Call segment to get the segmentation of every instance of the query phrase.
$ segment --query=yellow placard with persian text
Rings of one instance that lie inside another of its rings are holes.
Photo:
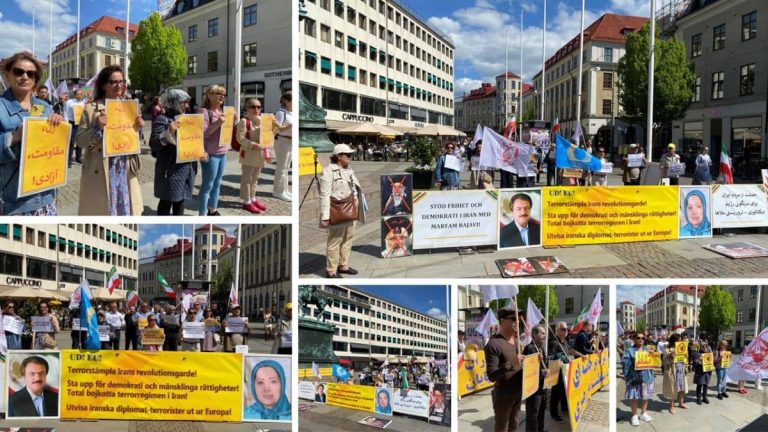
[[[239,422],[242,418],[242,355],[231,353],[160,352],[152,353],[140,351],[113,351],[83,352],[76,350],[63,350],[61,373],[61,418],[73,419],[166,420],[224,422]]]
[[[614,243],[667,240],[678,239],[678,188],[670,186],[622,186],[620,187],[548,187],[543,189],[542,220],[544,246]]]
[[[592,354],[575,359],[569,364],[567,388],[567,397],[569,413],[569,418],[572,431],[577,431],[581,417],[586,411],[589,400],[596,391],[609,383],[609,350],[605,349],[599,354]]]
[[[79,126],[85,106],[84,104],[80,103],[78,104],[74,104],[73,107],[73,119],[74,125]]]
[[[68,149],[71,126],[68,122],[62,122],[53,127],[45,118],[28,118],[24,118],[21,153],[20,158],[20,178],[18,192],[18,196],[25,196],[60,187],[65,185],[67,179]]]
[[[483,349],[476,351],[476,360],[469,360],[464,357],[459,361],[458,374],[458,393],[459,397],[485,389],[493,387],[494,383],[490,381],[487,375],[487,368],[485,356]]]
[[[140,153],[139,138],[139,133],[135,127],[136,120],[139,114],[137,100],[120,100],[106,99],[106,115],[107,119],[103,137],[104,147],[104,157],[110,157],[124,155],[136,154]]]
[[[219,146],[230,146],[232,141],[233,131],[236,114],[234,107],[228,106],[224,106],[223,109],[223,114],[224,122],[221,126],[221,131],[220,135]]]
[[[165,340],[164,328],[145,328],[141,330],[140,340],[142,345],[163,345]]]
[[[539,354],[532,354],[526,356],[523,362],[523,379],[522,398],[523,400],[532,395],[539,389],[539,379],[540,371]]]
[[[176,163],[193,162],[197,161],[203,157],[204,151],[204,140],[203,136],[204,124],[204,114],[186,114],[177,116],[175,119],[179,124],[179,128],[176,132],[177,154],[177,158]]]
[[[375,406],[375,387],[371,386],[354,385],[348,384],[331,383],[327,383],[326,404],[367,412],[374,412]]]
[[[314,149],[310,147],[301,147],[299,150],[299,176],[309,175],[313,175],[317,172],[318,174],[322,172],[323,168],[319,161],[317,164],[317,171],[315,171],[315,167],[314,163],[315,155]]]
[[[634,366],[635,370],[647,370],[652,369],[661,368],[661,353],[656,351],[652,351],[637,351],[635,355],[635,364]]]
[[[273,126],[276,125],[276,120],[274,114],[261,114],[260,140],[259,145],[263,148],[269,148],[274,146],[274,137],[276,132]]]

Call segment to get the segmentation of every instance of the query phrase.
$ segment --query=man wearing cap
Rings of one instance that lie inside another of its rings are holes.
[[[495,384],[492,393],[492,398],[495,417],[495,432],[517,431],[521,406],[522,390],[522,363],[524,358],[521,354],[520,342],[518,338],[518,322],[515,309],[506,307],[498,310],[499,332],[490,338],[484,349],[486,360],[487,377]]]
[[[623,157],[622,162],[623,175],[622,180],[626,186],[631,185],[640,185],[640,181],[641,173],[647,162],[643,154],[639,152],[639,148],[638,144],[633,143],[629,145],[629,154]],[[637,153],[642,155],[642,162],[641,166],[637,166],[629,167],[629,155],[636,155]]]
[[[329,164],[325,167],[319,180],[320,190],[320,228],[328,228],[328,235],[326,251],[327,262],[326,271],[326,278],[340,278],[342,273],[354,275],[358,272],[349,266],[349,260],[355,228],[355,220],[335,223],[331,219],[331,200],[337,201],[349,198],[351,194],[354,198],[354,209],[358,209],[358,193],[362,188],[359,181],[350,167],[350,162],[355,151],[347,144],[337,144],[334,148]],[[358,210],[357,220],[363,216]]]
[[[286,354],[290,355],[292,352],[292,303],[286,303],[283,311],[283,315],[278,322],[275,340],[273,344],[272,353],[275,354]]]
[[[674,143],[669,143],[667,147],[667,153],[661,156],[660,161],[661,178],[669,178],[669,185],[679,185],[679,174],[670,174],[669,171],[671,166],[678,164],[680,164],[680,157],[675,152],[676,147]]]

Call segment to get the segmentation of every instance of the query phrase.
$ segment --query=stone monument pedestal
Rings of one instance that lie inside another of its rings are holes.
[[[338,363],[338,357],[334,354],[333,347],[334,324],[322,322],[311,319],[299,318],[299,368],[311,368],[313,361],[320,367],[329,367],[334,363]]]

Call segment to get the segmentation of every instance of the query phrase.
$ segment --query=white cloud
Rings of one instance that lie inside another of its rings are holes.
[[[612,0],[609,9],[615,13],[635,16],[650,17],[650,6],[648,0]],[[657,2],[657,7],[660,6]]]
[[[425,313],[433,318],[440,320],[446,320],[447,318],[446,314],[436,307],[433,307]]]
[[[511,8],[506,1],[495,6],[485,0],[477,0],[474,5],[456,10],[449,16],[431,16],[427,21],[448,36],[455,46],[455,95],[460,96],[484,82],[494,82],[494,78],[505,70],[507,42],[504,37],[509,34],[508,47],[508,60],[509,70],[519,75],[521,44],[523,53],[523,77],[526,83],[541,69],[542,23],[540,19],[535,22],[531,21],[532,15],[525,13],[523,31],[520,30],[520,7],[529,12],[536,10],[536,6],[526,2]],[[546,44],[546,58],[550,57],[568,41],[578,35],[580,27],[580,4],[569,4],[564,1],[550,1],[548,5]],[[634,14],[644,9],[634,9],[644,0],[612,0],[611,11],[621,7]],[[604,12],[587,10],[585,14],[585,25],[589,25],[600,17]],[[469,78],[467,69],[474,70],[480,77]]]
[[[168,247],[177,243],[177,240],[181,237],[177,234],[173,233],[165,234],[162,235],[154,241],[141,244],[139,248],[139,257],[142,258],[153,256],[155,255],[157,251],[162,251],[163,248]]]
[[[66,38],[75,33],[76,27],[76,16],[70,13],[69,0],[13,0],[25,15],[22,21],[4,20],[0,13],[0,26],[3,30],[3,42],[0,46],[0,58],[7,57],[19,51],[31,51],[33,30],[32,19],[33,11],[36,11],[35,22],[35,54],[38,58],[47,59],[50,47],[49,38],[51,27],[53,31],[51,36],[53,48]],[[51,20],[51,5],[53,21]]]

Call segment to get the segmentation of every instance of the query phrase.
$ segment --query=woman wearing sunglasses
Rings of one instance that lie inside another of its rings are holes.
[[[62,116],[55,113],[47,102],[35,96],[35,91],[39,84],[43,69],[39,61],[30,53],[23,52],[15,54],[6,60],[3,66],[3,73],[5,81],[9,86],[0,100],[0,214],[9,215],[56,215],[55,199],[56,193],[54,189],[22,197],[18,196],[19,171],[23,119],[33,113],[37,116],[47,117],[50,124],[56,126],[64,120]]]
[[[237,140],[240,145],[239,161],[242,167],[240,190],[240,196],[243,201],[242,208],[254,214],[259,214],[267,210],[266,205],[256,198],[256,189],[261,171],[266,164],[260,144],[262,104],[258,98],[248,98],[246,102],[246,114],[237,125]]]
[[[77,146],[84,149],[78,215],[98,215],[121,216],[141,215],[143,211],[143,202],[138,177],[141,166],[138,155],[125,155],[104,158],[103,145],[104,129],[107,124],[106,99],[126,99],[126,83],[123,70],[119,65],[111,65],[102,69],[97,76],[94,87],[94,96],[92,101],[86,104],[77,133]],[[143,130],[144,122],[139,114],[132,125],[139,131]]]
[[[203,170],[198,200],[199,216],[220,216],[218,208],[221,184],[227,160],[227,153],[230,148],[228,144],[220,145],[221,128],[225,121],[223,109],[226,98],[226,89],[219,85],[213,85],[206,89],[203,107],[196,111],[204,115],[204,134],[205,150],[208,155],[208,161],[201,163]],[[235,124],[239,121],[236,115]]]
[[[631,409],[631,426],[640,426],[639,419],[648,422],[652,421],[652,417],[647,412],[648,404],[649,400],[653,398],[655,393],[654,386],[655,378],[652,370],[635,370],[635,359],[637,351],[648,351],[644,346],[646,335],[642,332],[638,332],[635,336],[634,345],[626,349],[623,356],[622,361],[623,374],[626,381],[626,386],[625,399],[629,400]],[[638,405],[640,405],[641,411],[641,416],[637,415]]]

